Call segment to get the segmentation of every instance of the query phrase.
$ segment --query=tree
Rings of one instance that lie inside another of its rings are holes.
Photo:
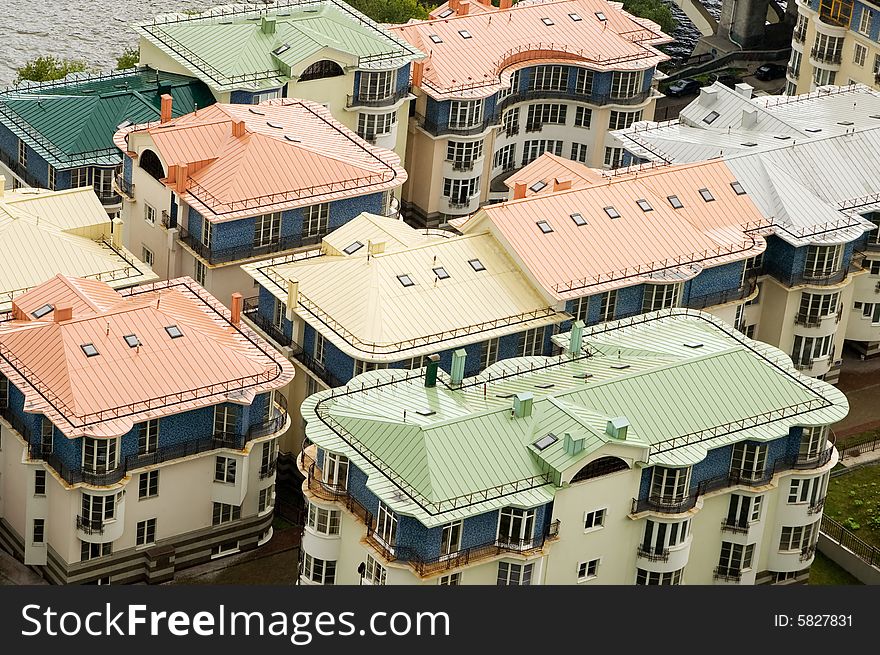
[[[659,24],[663,32],[671,35],[676,28],[676,22],[670,9],[662,0],[623,0],[623,9],[632,14],[641,17],[651,20]]]
[[[50,55],[43,55],[28,62],[23,66],[17,69],[16,83],[25,80],[42,82],[60,79],[71,73],[88,71],[88,64],[83,60],[63,59]]]
[[[378,23],[404,23],[413,18],[418,19],[428,19],[428,10],[417,0],[346,0],[348,4]]]
[[[117,57],[117,61],[116,70],[123,70],[137,66],[139,59],[139,49],[136,47],[129,47],[124,50],[121,55]]]

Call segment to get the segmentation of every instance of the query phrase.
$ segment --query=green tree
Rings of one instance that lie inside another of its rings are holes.
[[[88,64],[83,60],[63,59],[50,55],[43,55],[28,62],[23,66],[17,69],[16,83],[25,80],[42,82],[60,79],[71,73],[88,71]]]
[[[623,8],[631,14],[651,20],[659,24],[663,32],[670,35],[676,29],[676,21],[668,5],[661,0],[623,0]]]
[[[428,19],[428,10],[417,0],[346,0],[346,2],[359,11],[379,23],[404,23],[413,18],[418,19]]]
[[[139,49],[136,47],[129,47],[124,50],[121,55],[117,57],[116,62],[117,60],[116,70],[123,70],[137,66],[139,59]]]

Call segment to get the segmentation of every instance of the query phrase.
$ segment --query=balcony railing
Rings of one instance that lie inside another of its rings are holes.
[[[416,113],[415,117],[418,125],[426,131],[435,136],[446,134],[469,135],[479,134],[497,123],[501,113],[497,112],[485,117],[481,121],[474,123],[442,123],[432,120],[425,116]]]
[[[740,582],[742,577],[742,570],[729,567],[723,567],[719,566],[714,569],[713,576],[714,580],[720,580],[728,582]]]
[[[176,224],[174,225],[171,224],[171,218],[170,213],[166,210],[162,210],[161,215],[161,226],[167,229],[172,227],[176,227]]]
[[[815,544],[809,546],[803,547],[800,552],[799,559],[801,561],[806,561],[810,559],[814,556],[816,548]]]
[[[458,209],[466,209],[470,204],[470,198],[460,198],[452,199],[454,198],[449,198],[447,203],[449,208]]]
[[[781,456],[775,460],[772,465],[759,472],[735,470],[703,481],[685,495],[673,498],[662,498],[649,496],[642,499],[633,499],[631,510],[633,514],[648,511],[671,514],[683,513],[693,508],[696,504],[699,497],[707,493],[732,486],[759,486],[769,483],[777,473],[787,470],[797,470],[818,468],[828,463],[834,453],[833,434],[829,446],[814,457],[792,456]]]
[[[376,534],[373,515],[343,487],[325,484],[322,480],[321,470],[314,461],[303,452],[301,455],[303,468],[307,470],[307,486],[310,492],[323,499],[340,502],[366,526],[366,539],[386,560],[408,564],[419,576],[426,577],[445,570],[459,568],[486,559],[510,553],[529,554],[542,550],[546,542],[558,538],[560,520],[551,522],[541,534],[528,539],[498,538],[488,542],[434,557],[426,558],[411,548],[397,544],[391,547]]]
[[[744,299],[752,294],[756,287],[757,280],[754,278],[748,280],[740,287],[710,294],[690,297],[683,302],[683,306],[693,309],[702,309]]]
[[[821,50],[813,48],[810,53],[810,57],[815,60],[823,63],[834,64],[840,64],[842,60],[842,53],[833,51]]]
[[[540,122],[534,122],[532,123],[526,123],[525,130],[527,132],[533,132],[540,131],[543,127],[544,124]]]
[[[365,97],[359,94],[347,95],[346,108],[359,107],[380,107],[392,105],[404,98],[411,93],[411,88],[407,86],[383,97]]]
[[[730,532],[736,534],[748,534],[749,530],[749,524],[744,525],[739,521],[728,518],[724,518],[721,522],[721,528],[722,532]]]
[[[94,520],[77,514],[76,519],[76,529],[85,534],[92,535],[98,534],[99,535],[104,533],[104,522],[100,520]]]
[[[471,160],[467,161],[452,161],[452,171],[469,171],[473,170],[475,164],[475,160]]]
[[[631,105],[640,104],[647,100],[651,94],[650,89],[633,94],[623,96],[618,94],[598,94],[586,93],[564,89],[535,89],[511,94],[498,103],[498,110],[501,111],[513,104],[535,100],[554,99],[571,100],[597,106],[602,106],[610,104],[623,105]]]
[[[669,549],[667,548],[661,549],[647,548],[643,545],[640,545],[637,550],[637,557],[654,562],[668,562],[669,558]]]
[[[283,237],[271,243],[263,245],[251,244],[219,249],[214,249],[206,245],[198,238],[182,226],[178,225],[178,239],[209,264],[219,264],[268,255],[320,243],[325,234],[318,234],[310,236]]]
[[[799,314],[795,316],[794,324],[802,327],[813,328],[819,327],[826,318],[830,318],[835,315],[823,316]]]
[[[259,478],[262,480],[270,477],[275,474],[277,467],[277,459],[270,461],[266,466],[261,466],[259,473]]]
[[[858,557],[870,565],[875,566],[880,566],[880,548],[863,540],[850,531],[844,526],[827,515],[822,516],[820,528],[822,534],[836,542],[853,553]]]
[[[792,37],[795,42],[800,43],[804,43],[806,38],[806,29],[802,30],[794,30]]]
[[[808,515],[816,514],[822,512],[825,504],[825,497],[812,503],[808,506],[807,511]]]
[[[800,72],[799,68],[796,68],[789,64],[786,68],[786,74],[791,78],[796,80],[799,76]]]
[[[122,174],[117,174],[115,177],[115,185],[119,192],[129,200],[134,200],[135,186],[131,181],[126,179]]]

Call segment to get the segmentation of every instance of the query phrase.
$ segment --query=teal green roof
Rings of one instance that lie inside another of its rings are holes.
[[[213,95],[205,84],[193,78],[143,69],[93,77],[71,77],[55,82],[36,84],[23,84],[0,95],[0,122],[27,143],[57,169],[62,169],[90,165],[109,166],[121,164],[122,154],[113,144],[113,136],[120,124],[126,121],[137,124],[158,120],[162,94],[169,93],[173,99],[172,108],[174,117],[214,103]]]
[[[715,317],[687,310],[670,310],[585,330],[583,351],[577,356],[537,357],[502,360],[454,390],[443,373],[436,388],[425,389],[422,372],[379,370],[356,377],[345,389],[319,392],[302,403],[307,437],[321,447],[348,455],[368,476],[368,487],[397,511],[415,516],[427,526],[509,505],[533,505],[550,501],[564,472],[577,468],[609,443],[633,449],[633,459],[647,465],[690,466],[704,459],[708,450],[743,440],[765,441],[785,437],[792,426],[833,424],[845,416],[849,407],[843,394],[827,383],[799,374],[786,355],[774,347],[747,339]],[[532,417],[511,418],[512,395],[527,392],[535,395]],[[625,441],[605,433],[609,421],[625,417],[629,424]],[[583,441],[583,450],[573,455],[564,451],[564,434]],[[541,449],[534,444],[551,432],[558,439]],[[566,347],[567,334],[555,338]]]
[[[345,3],[335,0],[317,0],[269,9],[268,14],[275,17],[274,32],[262,29],[262,20],[268,9],[252,8],[216,8],[196,16],[171,15],[137,27],[141,35],[184,67],[219,91],[242,89],[254,90],[276,88],[290,81],[290,67],[327,48],[351,56],[359,67],[397,68],[424,55]]]

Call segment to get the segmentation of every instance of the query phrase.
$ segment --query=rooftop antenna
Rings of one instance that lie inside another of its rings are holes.
[[[110,327],[110,323],[109,319],[106,323],[106,328],[105,335],[108,336],[109,336]]]

